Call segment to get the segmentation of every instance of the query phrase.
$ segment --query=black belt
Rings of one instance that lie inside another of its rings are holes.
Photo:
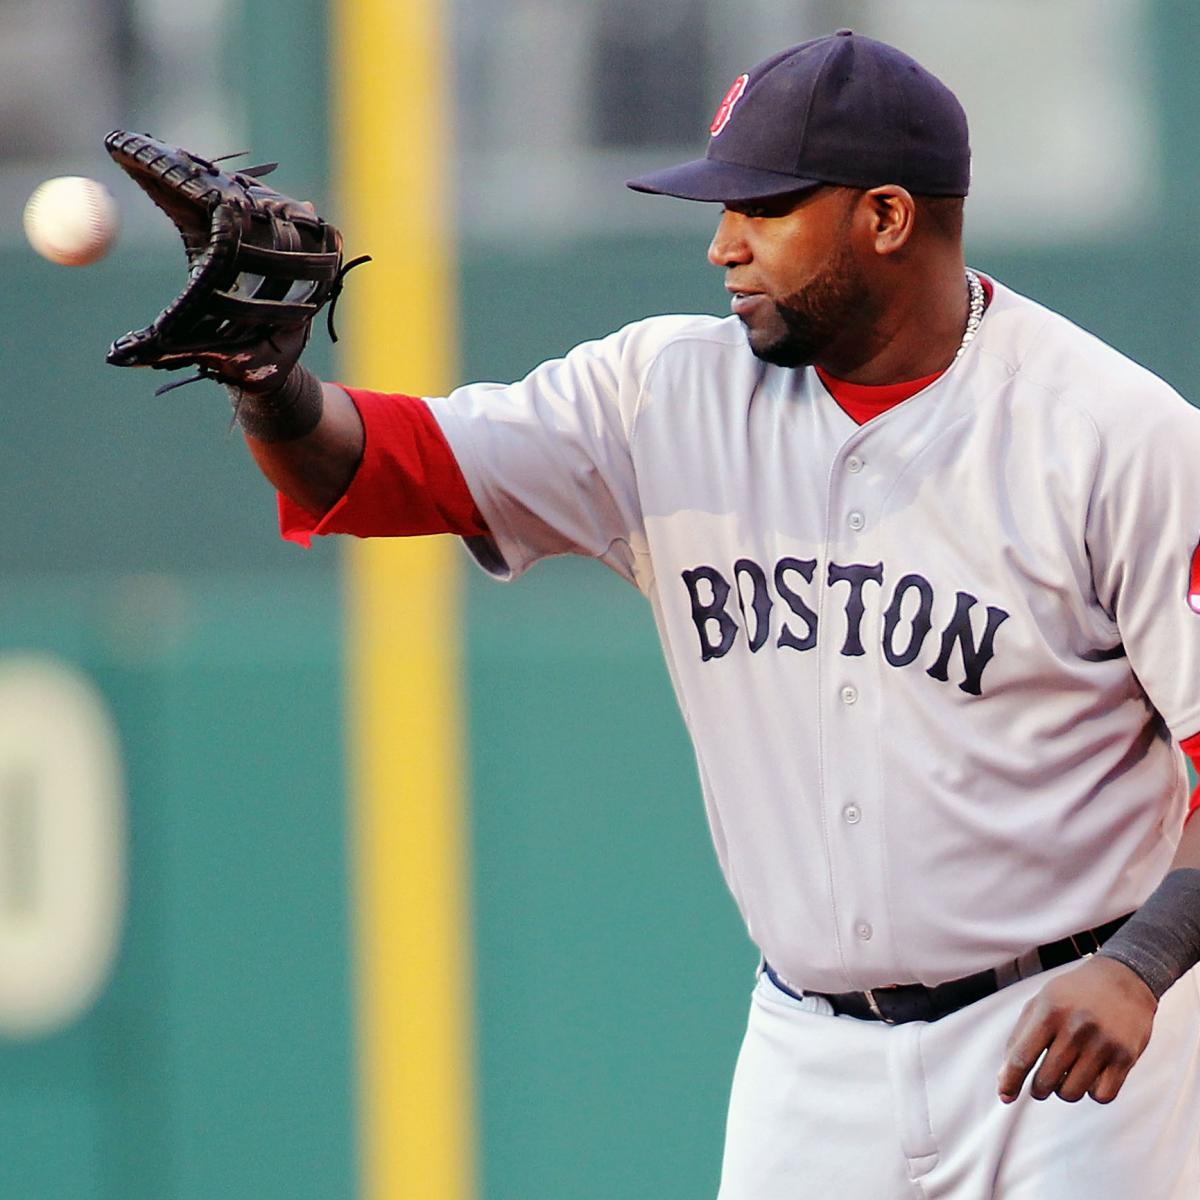
[[[1128,919],[1129,913],[1095,928],[1071,935],[1039,947],[1033,952],[1000,967],[983,971],[931,987],[919,984],[902,984],[839,994],[799,993],[779,978],[769,964],[764,962],[763,970],[777,988],[796,999],[803,999],[805,995],[817,996],[829,1002],[836,1014],[893,1024],[915,1021],[934,1021],[981,999],[1022,978],[1069,963],[1096,952]]]

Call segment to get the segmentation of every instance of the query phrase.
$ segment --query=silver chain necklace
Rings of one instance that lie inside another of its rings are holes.
[[[969,312],[963,337],[954,357],[955,362],[961,357],[978,332],[984,311],[985,295],[983,285],[975,272],[968,268],[965,272],[969,295]]]

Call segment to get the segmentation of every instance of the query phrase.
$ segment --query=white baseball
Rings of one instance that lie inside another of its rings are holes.
[[[83,266],[96,262],[106,254],[114,241],[118,226],[118,212],[112,195],[101,183],[86,177],[64,176],[46,180],[35,189],[25,207],[23,219],[25,233],[32,247],[45,258],[60,265]]]

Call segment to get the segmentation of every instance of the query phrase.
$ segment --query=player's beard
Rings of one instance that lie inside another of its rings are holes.
[[[870,310],[870,295],[866,282],[847,242],[842,241],[823,267],[803,289],[774,302],[774,310],[779,328],[775,335],[756,338],[755,331],[746,329],[752,352],[762,360],[781,367],[796,368],[820,361],[823,353],[846,333],[848,323],[863,322]]]

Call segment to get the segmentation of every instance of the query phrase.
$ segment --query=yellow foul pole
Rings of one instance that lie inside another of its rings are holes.
[[[347,647],[349,743],[354,798],[361,1171],[363,1200],[467,1200],[474,1195],[468,952],[459,702],[457,687],[458,550],[448,538],[358,542],[347,547]],[[448,166],[449,57],[443,22],[446,0],[338,0],[332,5],[336,109],[332,171],[340,186],[335,211],[345,233],[348,256],[370,252],[375,260],[352,275],[341,305],[344,380],[361,386],[426,395],[442,394],[452,385],[454,309]]]

